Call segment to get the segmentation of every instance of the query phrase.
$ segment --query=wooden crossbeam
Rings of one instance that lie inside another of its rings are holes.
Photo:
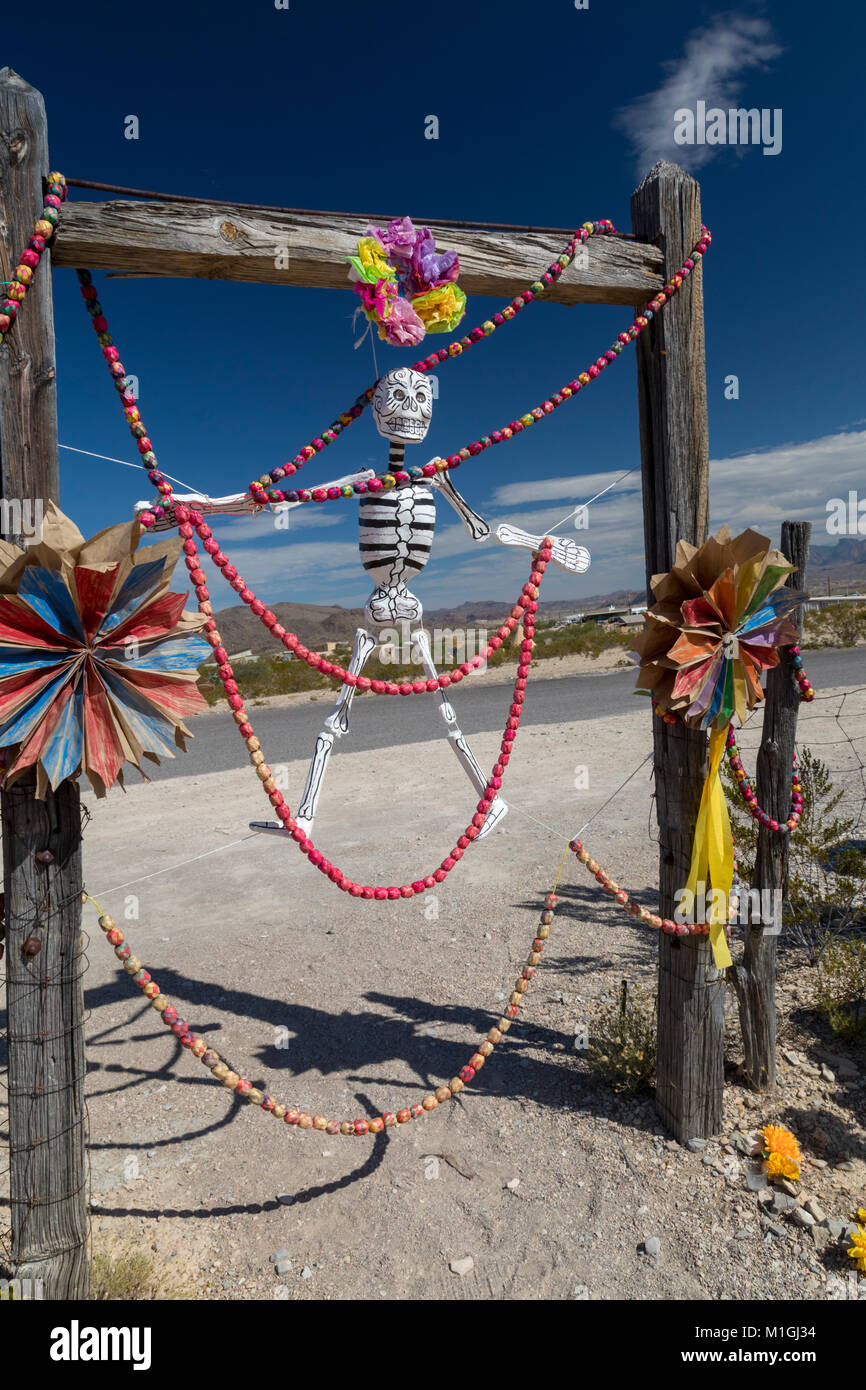
[[[52,256],[54,265],[106,269],[130,275],[218,279],[321,288],[348,288],[346,259],[368,227],[367,217],[345,217],[337,223],[329,215],[249,212],[214,204],[190,205],[140,201],[72,202],[65,204]],[[581,302],[626,305],[644,304],[663,286],[662,251],[654,245],[598,235],[545,293],[545,298],[565,305]],[[511,298],[538,277],[563,247],[551,233],[507,233],[442,229],[436,233],[439,246],[459,252],[461,268],[460,283],[467,294]]]

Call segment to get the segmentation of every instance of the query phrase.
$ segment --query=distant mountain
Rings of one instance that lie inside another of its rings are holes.
[[[827,593],[828,584],[832,592],[866,592],[866,539],[843,537],[828,545],[814,545],[811,550],[806,587],[813,594]],[[356,628],[365,624],[364,609],[319,604],[286,602],[274,605],[273,610],[284,627],[299,634],[304,643],[316,649],[330,641],[351,643]],[[256,617],[243,604],[219,611],[216,615],[224,646],[231,653],[250,650],[256,654],[274,650],[274,644]],[[425,610],[425,624],[430,627],[458,629],[473,626],[492,626],[500,622],[510,607],[504,600],[474,599],[452,607]],[[619,590],[575,599],[559,599],[539,604],[539,619],[563,617],[574,612],[646,602],[645,592],[633,590]]]
[[[828,581],[832,592],[838,593],[848,588],[853,592],[866,593],[866,540],[855,537],[843,537],[828,545],[815,545],[811,547],[806,583],[807,590],[814,594],[826,593]]]
[[[298,634],[306,645],[316,649],[328,642],[351,642],[357,627],[366,625],[363,608],[344,608],[338,605],[286,602],[273,605],[272,610],[285,628]],[[248,650],[258,654],[276,650],[273,640],[259,621],[245,605],[239,605],[221,610],[215,614],[224,646],[230,654]],[[425,626],[456,629],[482,625],[490,627],[501,622],[510,610],[509,604],[501,600],[473,600],[452,608],[425,609]],[[578,611],[643,602],[645,597],[641,592],[621,590],[611,593],[539,604],[539,619],[561,617]]]

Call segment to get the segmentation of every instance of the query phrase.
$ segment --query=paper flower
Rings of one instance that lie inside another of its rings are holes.
[[[390,303],[390,311],[384,323],[379,328],[379,337],[385,339],[392,344],[400,346],[414,346],[421,342],[425,335],[425,327],[423,322],[415,311],[410,302],[402,298],[397,298]]]
[[[767,1125],[760,1132],[764,1140],[765,1171],[768,1177],[778,1176],[795,1180],[799,1179],[802,1157],[796,1137],[788,1130],[781,1126]]]
[[[456,281],[459,274],[459,259],[455,250],[436,253],[434,236],[427,227],[418,232],[405,282],[407,291],[410,297],[446,283]]]
[[[858,1223],[853,1234],[849,1237],[853,1245],[847,1250],[847,1254],[853,1259],[861,1273],[866,1274],[866,1208],[859,1208],[856,1214]]]
[[[412,306],[424,324],[427,331],[432,333],[450,331],[458,325],[465,314],[466,300],[465,292],[458,286],[450,283],[413,297],[411,301]]]
[[[416,229],[408,217],[392,219],[384,232],[374,224],[367,228],[367,235],[358,241],[356,254],[347,258],[350,265],[349,275],[361,299],[367,319],[379,326],[379,337],[398,346],[417,346],[427,332],[446,332],[457,326],[465,314],[466,296],[455,284],[459,271],[459,258],[455,251],[436,252],[434,235],[429,228]]]
[[[726,526],[699,548],[679,541],[673,570],[652,579],[652,590],[658,602],[647,612],[647,628],[634,644],[641,657],[638,689],[652,694],[660,712],[678,714],[692,727],[726,729],[735,713],[742,723],[747,712],[763,699],[761,673],[779,664],[779,647],[797,643],[797,630],[787,617],[806,596],[784,585],[793,568],[779,550],[771,550],[769,540],[749,529],[732,540]]]
[[[0,747],[6,751],[6,785],[16,782],[30,767],[36,767],[38,797],[83,770],[99,797],[121,776],[124,761],[140,768],[142,757],[172,756],[190,734],[181,719],[207,706],[196,685],[197,667],[212,650],[196,633],[204,619],[183,611],[185,595],[169,592],[170,574],[180,553],[179,539],[147,547],[138,561],[133,558],[141,528],[134,522],[107,529],[88,541],[53,504],[48,504],[40,542],[25,551],[0,540]]]
[[[383,324],[390,314],[393,303],[398,300],[398,289],[396,283],[383,280],[379,280],[372,283],[360,281],[355,284],[355,292],[360,296],[365,314],[367,319],[378,324]]]
[[[384,247],[388,260],[396,266],[401,275],[409,268],[417,237],[416,229],[408,217],[392,219],[384,233],[378,227],[370,226],[367,231],[368,236],[375,237]]]
[[[396,270],[389,264],[384,245],[374,237],[366,237],[359,240],[357,255],[349,258],[351,269],[349,278],[369,283],[377,281],[392,281],[396,279]]]

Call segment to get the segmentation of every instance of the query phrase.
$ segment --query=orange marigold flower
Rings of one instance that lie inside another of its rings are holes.
[[[764,1147],[765,1155],[780,1154],[786,1156],[799,1165],[802,1157],[798,1142],[794,1135],[788,1130],[781,1126],[767,1125],[760,1131],[764,1139]]]
[[[794,1180],[799,1179],[800,1171],[798,1163],[793,1159],[786,1155],[775,1152],[766,1157],[765,1172],[768,1177],[782,1177]]]

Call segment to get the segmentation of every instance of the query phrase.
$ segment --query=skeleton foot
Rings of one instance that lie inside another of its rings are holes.
[[[501,797],[497,796],[492,803],[490,809],[487,814],[483,825],[479,830],[477,838],[479,840],[488,834],[504,817],[508,812],[508,807]]]

